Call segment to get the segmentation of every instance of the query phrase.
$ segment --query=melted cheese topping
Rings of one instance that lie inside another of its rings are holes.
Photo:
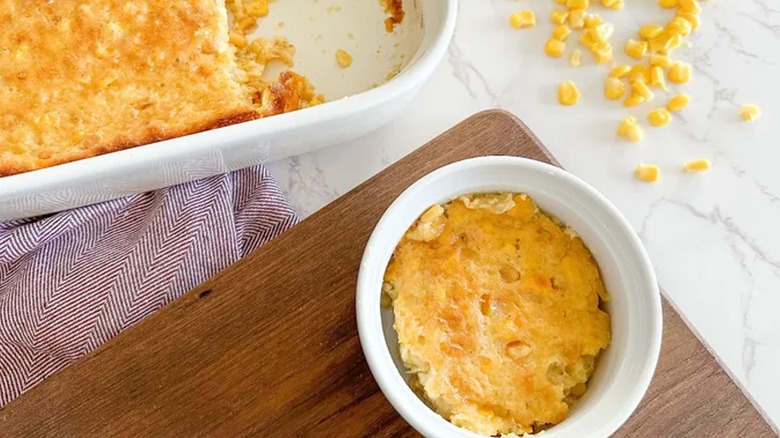
[[[534,432],[558,423],[567,417],[570,403],[583,394],[599,353],[608,346],[610,339],[610,318],[600,307],[600,301],[608,299],[596,262],[580,238],[545,214],[525,195],[495,194],[460,198],[443,206],[435,206],[422,215],[400,242],[386,271],[384,289],[392,300],[401,355],[409,371],[414,374],[413,385],[437,412],[456,425],[485,435]]]

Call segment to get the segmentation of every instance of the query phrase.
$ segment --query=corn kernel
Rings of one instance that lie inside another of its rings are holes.
[[[621,79],[613,77],[608,77],[605,83],[604,90],[605,95],[608,99],[612,100],[616,100],[622,98],[625,93],[625,84]]]
[[[708,170],[711,168],[711,164],[709,160],[705,159],[696,159],[685,163],[683,168],[685,172],[703,172]]]
[[[660,174],[660,169],[656,165],[650,164],[639,164],[635,170],[635,176],[639,179],[643,181],[650,182],[654,182],[658,181]]]
[[[678,0],[659,0],[659,5],[663,8],[669,9],[676,8],[678,5]]]
[[[637,120],[632,116],[627,116],[619,125],[617,131],[618,136],[625,138],[632,142],[637,142],[642,140],[644,136],[641,126],[637,124]]]
[[[621,65],[615,67],[611,70],[609,75],[610,77],[621,78],[627,74],[631,71],[631,67],[627,65]]]
[[[601,0],[602,5],[605,7],[615,10],[621,10],[624,6],[624,1],[622,0]]]
[[[605,42],[611,37],[614,32],[614,25],[607,23],[603,23],[590,28],[594,35],[595,40],[601,42]]]
[[[572,9],[587,9],[589,5],[589,0],[567,0],[566,3],[567,8],[571,10]]]
[[[678,10],[678,17],[680,17],[684,19],[689,22],[691,26],[691,30],[695,30],[699,28],[700,26],[700,19],[698,15],[699,14],[691,13],[680,13]]]
[[[229,31],[229,42],[234,46],[239,49],[245,47],[247,43],[245,36],[241,32],[235,31]]]
[[[648,43],[644,41],[640,41],[632,39],[629,39],[625,45],[625,53],[630,56],[637,59],[641,59],[645,54],[648,47]]]
[[[571,31],[567,26],[563,25],[559,25],[554,28],[554,29],[552,33],[552,37],[560,41],[566,41],[566,40],[571,33]]]
[[[675,83],[680,84],[686,83],[690,81],[691,75],[691,65],[681,62],[674,62],[669,69],[668,76],[669,80]]]
[[[651,111],[648,115],[648,119],[653,126],[660,127],[667,125],[671,119],[671,115],[669,111],[665,108],[659,108]]]
[[[578,67],[581,66],[581,51],[578,49],[574,49],[571,54],[569,60],[570,65],[574,67]]]
[[[509,22],[512,27],[516,29],[526,28],[530,28],[534,27],[536,23],[535,19],[535,15],[533,11],[528,10],[524,10],[511,14],[509,18]]]
[[[566,4],[566,0],[555,0],[556,3],[564,5]]]
[[[338,49],[335,54],[338,65],[342,68],[348,68],[352,63],[353,59],[351,55],[347,52],[341,49]]]
[[[682,42],[682,37],[678,32],[672,31],[669,37],[668,38],[667,46],[667,50],[672,50],[680,46]]]
[[[669,100],[667,104],[667,109],[670,111],[679,111],[684,109],[688,106],[690,99],[686,94],[680,94],[678,95],[672,96]]]
[[[587,14],[584,19],[584,24],[586,28],[590,28],[603,24],[603,22],[601,18],[598,14]]]
[[[581,34],[579,40],[578,40],[580,44],[589,49],[591,49],[597,42],[595,38],[594,33],[592,29],[585,29]]]
[[[580,98],[580,94],[575,84],[571,81],[560,82],[558,89],[558,99],[560,104],[566,106],[570,106],[576,104]]]
[[[760,110],[757,105],[751,104],[747,104],[742,107],[740,113],[743,120],[751,122],[759,118],[761,114]]]
[[[561,57],[563,53],[565,48],[565,44],[561,41],[554,38],[550,38],[547,42],[545,46],[545,52],[547,56],[554,57]]]
[[[665,90],[667,89],[665,81],[664,73],[662,68],[658,66],[655,66],[650,69],[650,79],[649,84],[652,85],[657,86]]]
[[[612,60],[613,53],[612,52],[612,47],[609,43],[605,42],[598,42],[592,46],[590,50],[598,64],[603,64]]]
[[[683,36],[689,35],[691,31],[691,23],[685,19],[681,17],[675,17],[671,22],[667,24],[667,29],[673,32],[678,33]]]
[[[568,18],[569,24],[571,28],[576,29],[580,29],[584,28],[584,24],[585,10],[583,9],[574,9],[569,11]]]
[[[641,104],[646,100],[641,96],[636,94],[632,94],[624,100],[624,106],[627,107],[633,107]]]
[[[635,81],[631,83],[631,85],[633,94],[640,96],[646,101],[652,100],[654,97],[654,95],[647,85],[642,81]]]
[[[650,57],[650,63],[652,66],[656,66],[660,67],[664,69],[668,68],[671,64],[671,60],[667,56],[657,53],[653,53]]]
[[[637,82],[650,83],[650,74],[648,69],[646,65],[640,64],[635,64],[631,69],[629,76],[629,82]]]
[[[559,8],[555,8],[552,12],[550,16],[550,20],[555,24],[562,25],[565,23],[569,13],[565,10]]]
[[[641,26],[638,33],[642,38],[646,39],[650,39],[655,37],[660,34],[663,30],[663,26],[652,24],[648,24],[650,25],[645,25]]]
[[[247,14],[251,17],[258,18],[267,16],[269,11],[268,4],[268,0],[249,0],[244,2],[244,8]]]
[[[691,14],[695,14],[700,12],[701,8],[696,0],[678,0],[680,12]]]
[[[671,44],[671,35],[668,31],[663,31],[655,37],[648,40],[648,50],[652,53],[657,53],[668,52],[670,48]]]

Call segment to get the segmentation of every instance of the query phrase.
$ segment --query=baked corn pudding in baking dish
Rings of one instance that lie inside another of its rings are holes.
[[[446,204],[432,206],[410,227],[396,248],[385,273],[383,290],[392,304],[401,357],[411,377],[410,385],[435,411],[457,426],[485,435],[534,433],[563,421],[567,416],[571,405],[584,394],[600,354],[610,343],[610,318],[601,305],[609,298],[593,255],[575,232],[539,210],[531,198],[523,194],[494,193],[463,196]]]
[[[324,100],[304,76],[291,71],[295,47],[282,37],[250,37],[260,18],[269,14],[268,0],[199,0],[177,1],[143,0],[0,0],[0,176],[15,174],[236,123],[316,105]],[[282,71],[269,78],[265,68],[272,62],[286,66]],[[404,16],[386,3],[377,2],[377,10],[386,7],[389,18]]]

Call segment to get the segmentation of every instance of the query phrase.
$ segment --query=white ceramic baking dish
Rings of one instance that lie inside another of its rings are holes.
[[[271,4],[271,13],[261,24],[259,34],[286,36],[297,48],[294,70],[307,75],[315,86],[329,101],[322,105],[298,111],[178,138],[0,179],[0,220],[35,216],[90,204],[206,177],[267,161],[273,161],[353,139],[380,127],[402,111],[442,59],[455,28],[457,0],[404,0],[405,20],[392,35],[384,31],[384,12],[376,0],[287,0]],[[355,62],[349,69],[341,69],[336,65],[334,51],[340,48],[352,53]],[[387,82],[388,73],[401,71]]]

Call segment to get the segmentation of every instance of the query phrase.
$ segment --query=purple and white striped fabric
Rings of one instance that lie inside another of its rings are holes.
[[[298,218],[265,168],[258,166],[232,173],[31,220],[0,222],[0,408],[41,381],[99,346],[292,226]]]

